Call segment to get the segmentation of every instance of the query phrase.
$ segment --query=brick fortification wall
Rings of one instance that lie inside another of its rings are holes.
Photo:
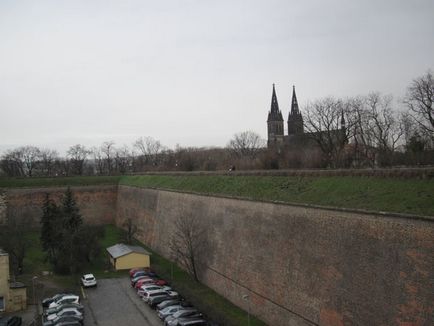
[[[117,224],[121,225],[126,218],[132,218],[139,226],[141,240],[164,256],[169,257],[168,244],[175,220],[179,216],[196,215],[204,220],[208,232],[207,254],[201,276],[203,282],[239,306],[247,310],[247,302],[241,298],[248,293],[252,313],[271,325],[432,325],[434,309],[434,220],[403,218],[383,215],[367,214],[232,199],[138,188],[119,186],[117,208]]]
[[[248,293],[252,313],[271,325],[434,325],[434,221],[429,219],[406,218],[395,216],[355,213],[345,211],[286,205],[121,186],[71,187],[85,222],[99,224],[115,223],[120,226],[126,218],[132,218],[139,227],[139,239],[164,256],[169,257],[168,245],[175,220],[180,216],[196,215],[204,220],[207,229],[208,239],[201,277],[203,282],[247,311],[247,302],[241,298]],[[1,197],[0,218],[28,218],[39,226],[42,202],[47,191],[59,203],[66,188],[42,188],[38,189],[6,189]]]
[[[39,223],[42,213],[41,207],[46,193],[50,193],[50,198],[54,200],[57,204],[60,204],[65,191],[67,187],[55,187],[51,188],[24,188],[26,189],[17,188],[5,189],[3,197],[7,201],[6,219],[24,219],[30,222],[35,226],[39,226]],[[71,187],[73,194],[85,222],[93,224],[114,224],[116,208],[117,186],[85,186],[81,187]]]

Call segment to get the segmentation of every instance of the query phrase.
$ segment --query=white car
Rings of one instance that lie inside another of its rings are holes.
[[[137,294],[141,297],[147,293],[147,292],[157,290],[163,290],[162,287],[155,285],[148,285],[146,286],[142,286],[137,292]]]
[[[83,287],[87,288],[88,287],[95,287],[97,286],[97,282],[93,274],[86,274],[81,277],[81,282],[83,286]]]
[[[54,308],[60,305],[68,303],[79,303],[79,297],[75,295],[65,295],[57,299],[51,303],[50,304],[48,308]]]
[[[51,314],[46,317],[47,321],[51,321],[55,319],[60,316],[82,316],[82,313],[80,312],[75,308],[65,308],[57,313]]]
[[[145,292],[143,296],[142,295],[142,300],[146,302],[148,302],[150,298],[155,297],[153,296],[165,295],[169,294],[165,291],[161,290],[153,290],[151,291]]]

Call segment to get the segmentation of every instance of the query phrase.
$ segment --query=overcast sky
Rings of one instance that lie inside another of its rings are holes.
[[[224,146],[235,132],[253,130],[265,138],[267,112],[270,106],[272,83],[276,83],[276,89],[280,107],[286,119],[289,109],[292,84],[296,85],[300,105],[324,96],[347,97],[377,91],[401,98],[411,80],[434,68],[434,0],[428,0],[307,0],[301,1],[279,0],[212,0],[118,1],[68,0],[38,1],[0,0],[0,153],[7,149],[23,145],[33,145],[55,149],[62,153],[70,146],[79,143],[91,147],[112,139],[119,146],[131,143],[140,136],[152,136],[167,146]]]

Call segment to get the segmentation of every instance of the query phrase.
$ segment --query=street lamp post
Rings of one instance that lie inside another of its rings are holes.
[[[248,322],[248,326],[250,326],[250,299],[249,294],[248,296],[247,294],[242,296],[243,300],[247,301],[248,308],[247,313]]]
[[[37,305],[36,300],[35,284],[36,279],[37,281],[37,276],[33,276],[32,280],[32,284],[33,300],[33,304]]]
[[[32,281],[33,300],[34,305],[36,305],[36,315],[39,315],[39,307],[38,303],[36,299],[36,292],[35,285],[36,281],[38,278],[37,276],[33,276]]]

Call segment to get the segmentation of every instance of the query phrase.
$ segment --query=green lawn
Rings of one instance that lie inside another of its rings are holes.
[[[264,176],[190,175],[180,176],[158,175],[141,175],[139,176],[110,176],[76,177],[42,178],[0,178],[0,188],[15,187],[42,187],[65,186],[106,185],[120,184],[141,187],[149,187],[224,196],[233,196],[255,200],[276,201],[290,203],[298,203],[337,207],[389,212],[434,216],[434,179],[403,179],[399,178],[335,176],[313,177]]]
[[[200,310],[205,312],[209,317],[223,325],[240,325],[247,324],[247,316],[246,312],[240,309],[206,286],[196,282],[185,272],[136,240],[135,244],[142,246],[152,253],[151,260],[151,267],[163,278],[169,281],[173,287],[177,290]],[[26,257],[24,261],[24,274],[18,277],[17,281],[21,281],[28,285],[28,293],[29,301],[33,299],[32,278],[37,275],[36,286],[39,292],[38,295],[42,297],[46,297],[59,292],[69,292],[80,293],[79,284],[79,279],[82,274],[72,275],[59,275],[53,274],[46,276],[41,275],[43,271],[51,271],[51,267],[45,260],[45,255],[41,247],[39,230],[32,230],[23,235],[29,240],[32,245],[26,252]],[[112,225],[106,225],[104,228],[104,236],[100,241],[101,251],[99,257],[87,266],[85,266],[83,272],[91,272],[98,278],[123,277],[129,274],[125,271],[112,271],[108,263],[108,258],[105,248],[123,241],[125,235],[124,231]],[[251,325],[253,326],[266,325],[252,316]],[[173,266],[173,279],[171,272]]]
[[[114,185],[118,184],[120,177],[118,176],[78,176],[76,177],[68,177],[46,178],[0,178],[0,188],[8,188],[31,187],[43,187],[66,186],[77,186],[100,185]]]
[[[235,196],[254,200],[277,201],[291,203],[300,203],[327,206],[413,214],[434,216],[434,180],[407,179],[372,177],[301,177],[267,176],[191,176],[143,175],[141,176],[125,176],[120,179],[120,184],[141,187],[149,187],[227,196]]]

